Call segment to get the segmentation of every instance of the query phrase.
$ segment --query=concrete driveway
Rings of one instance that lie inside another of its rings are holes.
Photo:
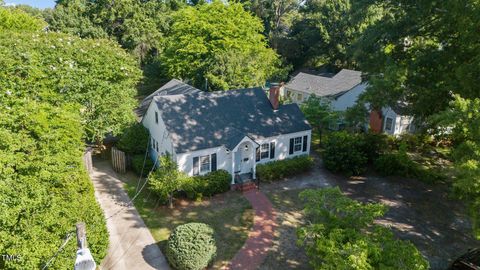
[[[163,255],[147,227],[135,208],[127,203],[131,200],[123,188],[123,183],[111,167],[109,161],[97,159],[94,162],[94,171],[90,174],[95,190],[95,195],[103,210],[106,217],[114,216],[107,220],[107,225],[110,243],[107,255],[101,264],[101,269],[108,270],[112,269],[119,270],[130,270],[170,269]]]
[[[286,190],[295,189],[318,188],[333,186],[338,186],[349,197],[365,202],[379,202],[389,206],[389,210],[382,219],[377,220],[377,223],[389,226],[400,239],[410,240],[430,262],[431,270],[445,270],[451,261],[471,248],[480,246],[480,241],[473,238],[472,227],[467,212],[462,203],[450,197],[448,189],[442,186],[425,184],[415,179],[393,178],[385,178],[371,175],[369,176],[348,178],[332,174],[322,167],[321,161],[317,160],[317,164],[312,172],[287,180],[264,185],[262,190]]]

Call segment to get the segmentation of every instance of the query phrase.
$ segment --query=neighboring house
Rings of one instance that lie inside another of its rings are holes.
[[[135,111],[136,115],[139,117],[139,121],[141,121],[143,116],[148,108],[151,102],[155,96],[167,95],[190,94],[201,92],[201,90],[180,81],[176,79],[172,79],[160,88],[142,100],[140,105]]]
[[[413,133],[416,129],[412,118],[414,117],[402,114],[403,110],[401,106],[398,106],[394,108],[389,107],[382,109],[383,121],[382,125],[383,127],[383,132],[392,135],[397,135],[405,133]]]
[[[322,73],[318,75],[300,72],[290,80],[287,84],[282,87],[282,96],[291,100],[291,101],[299,104],[305,101],[312,94],[329,100],[334,111],[345,111],[349,108],[355,106],[359,96],[366,90],[368,83],[362,81],[362,73],[354,70],[343,69],[336,74],[328,73]],[[369,124],[371,129],[377,132],[384,132],[393,135],[398,135],[402,133],[414,131],[413,118],[410,116],[402,115],[401,105],[396,108],[385,107],[380,112],[371,112],[370,117],[366,124],[367,129]],[[341,121],[340,123],[334,123],[331,127],[338,130],[342,125]]]
[[[279,105],[278,101],[280,89],[278,85],[273,85],[269,91],[269,98],[261,88],[242,89],[218,92],[208,92],[194,91],[185,94],[167,95],[154,95],[151,99],[142,119],[143,125],[149,130],[151,137],[151,145],[150,154],[155,161],[158,156],[167,154],[171,155],[178,165],[180,170],[190,175],[201,175],[213,171],[223,169],[232,174],[232,185],[236,175],[255,179],[257,164],[303,155],[308,155],[310,150],[311,134],[311,128],[297,104]]]

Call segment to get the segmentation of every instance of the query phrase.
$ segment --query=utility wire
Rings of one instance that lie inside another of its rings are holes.
[[[71,238],[73,232],[68,232],[64,241],[61,246],[60,246],[56,252],[47,262],[42,269],[42,270],[47,269],[47,268],[52,261],[57,257],[66,245]]]

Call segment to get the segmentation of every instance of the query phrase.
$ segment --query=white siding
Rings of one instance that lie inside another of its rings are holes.
[[[283,98],[290,98],[290,100],[294,103],[300,104],[307,100],[310,95],[310,93],[308,93],[296,90],[291,89],[287,87],[283,87],[283,91],[280,92]],[[301,96],[301,98],[298,97]]]
[[[259,164],[265,163],[276,160],[280,160],[297,156],[308,154],[310,153],[311,141],[311,130],[306,131],[281,135],[267,138],[255,141],[260,144],[275,142],[275,159],[263,159],[255,164]],[[232,175],[232,158],[235,154],[232,152],[227,153],[225,146],[207,149],[206,149],[185,153],[176,154],[176,160],[180,170],[191,176],[193,175],[193,158],[199,156],[210,155],[216,152],[217,156],[217,168],[218,170],[222,169],[227,171]],[[300,137],[304,136],[308,136],[307,147],[307,151],[302,153],[302,151],[289,155],[289,146],[290,138]]]
[[[218,147],[214,148],[206,149],[185,153],[177,154],[176,159],[178,166],[179,170],[180,170],[191,176],[193,175],[193,158],[196,157],[214,154],[215,152],[217,155],[217,171],[222,169],[227,171],[232,175],[232,167],[231,163],[232,157],[232,153],[227,153],[226,148],[222,146],[223,147]]]
[[[284,160],[282,159],[308,154],[310,153],[311,141],[311,132],[309,129],[308,131],[296,132],[298,133],[283,134],[278,136],[266,138],[262,140],[256,140],[257,143],[262,144],[268,143],[275,142],[275,159],[261,159],[257,164],[265,163],[276,160]],[[307,148],[306,152],[299,151],[291,155],[289,153],[289,144],[291,138],[300,137],[304,136],[308,136]]]
[[[174,150],[172,142],[170,138],[167,130],[163,121],[161,113],[158,109],[154,101],[152,101],[144,116],[142,120],[142,124],[149,130],[151,138],[150,139],[150,143],[152,138],[158,143],[159,149],[158,153],[156,150],[149,152],[159,155],[165,154],[167,152],[174,156],[176,154]],[[158,114],[158,125],[155,121],[155,112],[159,113]],[[155,159],[157,157],[151,157]]]
[[[335,111],[345,111],[349,108],[354,106],[356,103],[358,99],[359,95],[365,91],[367,84],[363,83],[356,86],[336,99],[332,101],[332,109]]]
[[[383,123],[383,129],[385,133],[392,135],[399,135],[405,133],[413,132],[415,131],[415,127],[413,121],[413,117],[411,116],[405,116],[399,115],[393,111],[390,107],[388,107],[384,109],[383,108],[382,112],[384,116]],[[393,120],[392,130],[386,130],[387,117]]]

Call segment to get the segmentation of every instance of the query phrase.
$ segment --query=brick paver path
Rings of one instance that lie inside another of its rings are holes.
[[[263,193],[257,190],[251,190],[243,193],[251,204],[255,212],[253,229],[250,232],[247,240],[242,248],[235,256],[230,263],[229,267],[226,269],[235,270],[255,270],[262,264],[268,252],[272,246],[273,238],[274,240],[274,231],[276,226],[275,219],[275,213],[271,203]]]

